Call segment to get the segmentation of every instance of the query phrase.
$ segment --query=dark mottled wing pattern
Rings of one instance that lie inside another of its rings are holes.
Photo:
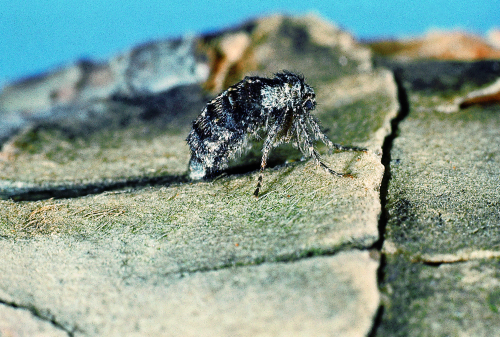
[[[193,127],[187,139],[191,148],[192,156],[190,164],[192,178],[195,179],[212,177],[218,174],[220,170],[226,168],[229,160],[245,145],[248,135],[253,133],[258,129],[262,127],[265,120],[260,107],[262,80],[255,77],[248,77],[225,91],[208,103],[200,115],[193,123]]]

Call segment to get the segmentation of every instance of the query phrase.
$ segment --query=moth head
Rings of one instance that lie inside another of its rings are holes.
[[[302,75],[298,75],[287,71],[285,71],[276,74],[276,78],[284,85],[286,91],[291,97],[290,103],[296,107],[300,107],[307,111],[315,109],[316,105],[315,94],[313,88],[306,84]]]

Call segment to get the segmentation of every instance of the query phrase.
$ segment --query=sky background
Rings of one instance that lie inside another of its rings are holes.
[[[407,37],[420,35],[431,29],[460,29],[483,35],[492,27],[500,27],[500,0],[383,0],[299,1],[294,0],[278,1],[234,1],[230,0],[196,1],[181,5],[182,1],[108,0],[0,0],[0,86],[10,81],[68,64],[80,58],[102,60],[142,42],[164,38],[215,31],[239,24],[251,18],[274,13],[300,14],[314,12],[352,33],[358,39],[376,39],[396,37]]]

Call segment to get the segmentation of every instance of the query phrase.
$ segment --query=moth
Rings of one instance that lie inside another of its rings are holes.
[[[307,157],[312,157],[318,165],[333,175],[346,176],[346,174],[335,172],[324,164],[314,146],[314,141],[320,140],[331,149],[344,150],[366,151],[366,149],[355,147],[345,147],[334,143],[322,132],[318,123],[310,112],[317,106],[313,88],[306,84],[302,76],[286,71],[275,74],[274,78],[254,77],[246,77],[238,83],[230,87],[208,103],[197,118],[193,122],[192,128],[186,140],[191,150],[191,157],[189,165],[191,179],[195,180],[215,177],[228,167],[229,161],[250,148],[252,140],[264,134],[264,139],[260,169],[254,196],[258,197],[262,185],[263,175],[271,150],[283,143],[290,143],[299,149]]]

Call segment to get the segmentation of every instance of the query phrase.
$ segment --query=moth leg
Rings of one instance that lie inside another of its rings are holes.
[[[264,170],[267,165],[267,161],[271,150],[275,146],[274,143],[281,128],[281,124],[277,123],[276,122],[276,126],[271,129],[267,136],[263,146],[261,163],[260,168],[257,186],[253,194],[256,197],[258,197],[261,187],[262,187],[263,173]]]
[[[340,176],[346,176],[346,174],[340,173],[335,171],[331,169],[325,164],[322,161],[319,154],[314,148],[313,142],[309,134],[306,126],[303,120],[299,118],[299,124],[302,130],[302,135],[306,146],[310,156],[313,157],[317,164],[327,171],[328,172],[333,175]],[[326,140],[327,140],[331,143],[326,136],[324,136]],[[318,128],[319,130],[319,125]]]
[[[315,136],[319,139],[326,145],[330,148],[342,151],[359,151],[366,152],[367,150],[368,149],[352,146],[354,147],[343,146],[339,144],[333,143],[321,130],[319,125],[315,120],[312,115],[309,115],[307,119],[308,122]]]

